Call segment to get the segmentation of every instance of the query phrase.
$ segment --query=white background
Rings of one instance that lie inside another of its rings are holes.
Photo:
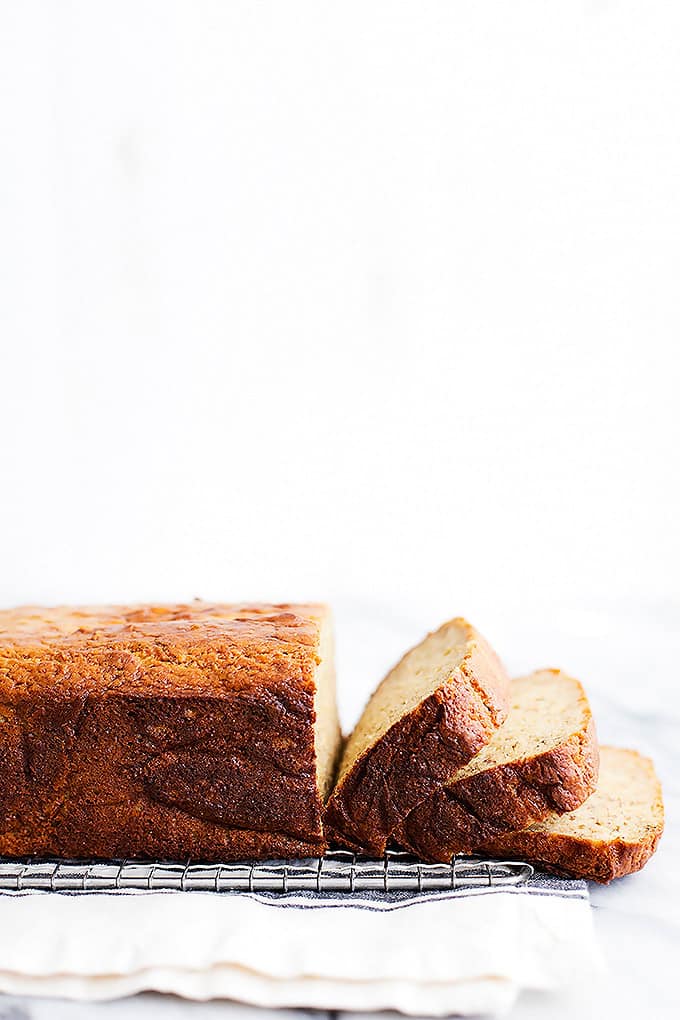
[[[679,347],[680,326],[680,5],[673,0],[326,2],[0,0],[0,603],[155,599],[328,599],[337,613],[341,705],[347,726],[386,667],[427,629],[460,612],[479,624],[514,672],[542,665],[564,666],[587,682],[602,738],[652,753],[663,780],[669,824],[658,854],[643,874],[593,893],[595,923],[612,970],[604,985],[550,1001],[550,1016],[675,1016],[680,795],[678,757],[680,630]],[[547,1015],[547,1001],[524,997],[522,1019]],[[102,1011],[138,1017],[136,999]]]
[[[458,612],[472,617],[516,668],[564,664],[597,684],[605,675],[625,693],[642,682],[658,701],[678,683],[650,654],[650,632],[676,641],[679,602],[678,374],[680,235],[680,7],[672,2],[343,2],[4,2],[0,34],[0,334],[1,338],[0,603],[206,598],[328,599],[337,609],[344,704],[350,716],[385,666],[425,629]]]

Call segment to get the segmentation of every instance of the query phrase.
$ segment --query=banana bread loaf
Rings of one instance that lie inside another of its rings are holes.
[[[0,616],[0,854],[10,856],[111,857],[219,860],[313,855],[325,850],[321,812],[331,785],[341,740],[336,709],[332,633],[328,609],[318,605],[222,605],[197,602],[192,604],[4,610]]]
[[[325,828],[330,842],[380,855],[384,852],[388,840],[408,813],[475,755],[488,741],[507,716],[509,680],[495,652],[469,622],[460,618],[449,621],[408,652],[378,686],[345,746],[337,782],[326,807]]]

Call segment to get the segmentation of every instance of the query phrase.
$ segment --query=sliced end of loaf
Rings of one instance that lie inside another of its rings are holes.
[[[334,657],[334,638],[331,614],[328,610],[320,617],[319,626],[318,664],[315,677],[316,685],[314,702],[315,714],[314,734],[317,769],[317,784],[322,804],[326,801],[332,787],[337,762],[341,747],[342,739],[336,699],[336,679]]]

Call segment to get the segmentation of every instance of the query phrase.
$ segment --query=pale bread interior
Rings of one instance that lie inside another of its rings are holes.
[[[410,712],[451,678],[474,642],[474,630],[462,620],[453,620],[425,638],[419,645],[409,651],[387,675],[372,695],[346,745],[338,775],[338,783],[363,753],[377,742],[397,721]]]
[[[638,844],[650,830],[655,830],[663,820],[663,807],[661,787],[651,760],[631,750],[601,746],[599,778],[596,791],[576,810],[562,815],[553,815],[528,827],[526,831],[575,837],[593,842],[610,842],[614,840]]]
[[[591,717],[589,705],[581,684],[577,680],[558,670],[541,670],[512,681],[510,687],[510,709],[506,721],[494,734],[488,743],[470,762],[455,773],[446,785],[449,785],[496,766],[538,755],[557,747],[573,735],[585,732]]]
[[[334,660],[334,641],[331,617],[328,612],[319,619],[320,633],[318,652],[320,660],[315,677],[316,689],[314,702],[315,712],[315,725],[314,730],[317,773],[317,786],[323,802],[327,799],[333,784],[336,764],[342,739],[336,699],[336,680]]]

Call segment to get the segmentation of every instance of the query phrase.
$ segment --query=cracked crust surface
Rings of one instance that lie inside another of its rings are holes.
[[[309,855],[323,851],[322,809],[339,747],[329,613],[319,605],[221,605],[198,602],[184,605],[27,609],[0,611],[0,780],[4,793],[0,803],[0,853],[10,856],[33,854],[73,857],[146,857],[222,859]]]
[[[338,781],[326,807],[324,826],[329,842],[379,855],[384,852],[388,839],[408,813],[461,766],[470,760],[490,739],[507,715],[509,682],[503,666],[484,638],[466,620],[454,619],[435,631],[402,658],[374,692],[348,741],[341,762]]]
[[[664,828],[664,810],[661,786],[651,760],[632,750],[602,746],[600,750],[600,771],[597,789],[578,809],[563,815],[554,815],[521,831],[501,835],[476,848],[481,853],[530,860],[548,870],[605,883],[641,869],[655,852]]]
[[[483,842],[502,832],[523,828],[554,812],[561,813],[577,808],[595,789],[598,771],[598,745],[590,707],[580,682],[558,670],[541,670],[512,681],[510,689],[510,710],[505,723],[474,758],[410,813],[394,834],[399,844],[427,860],[447,862],[454,854],[471,852]]]

